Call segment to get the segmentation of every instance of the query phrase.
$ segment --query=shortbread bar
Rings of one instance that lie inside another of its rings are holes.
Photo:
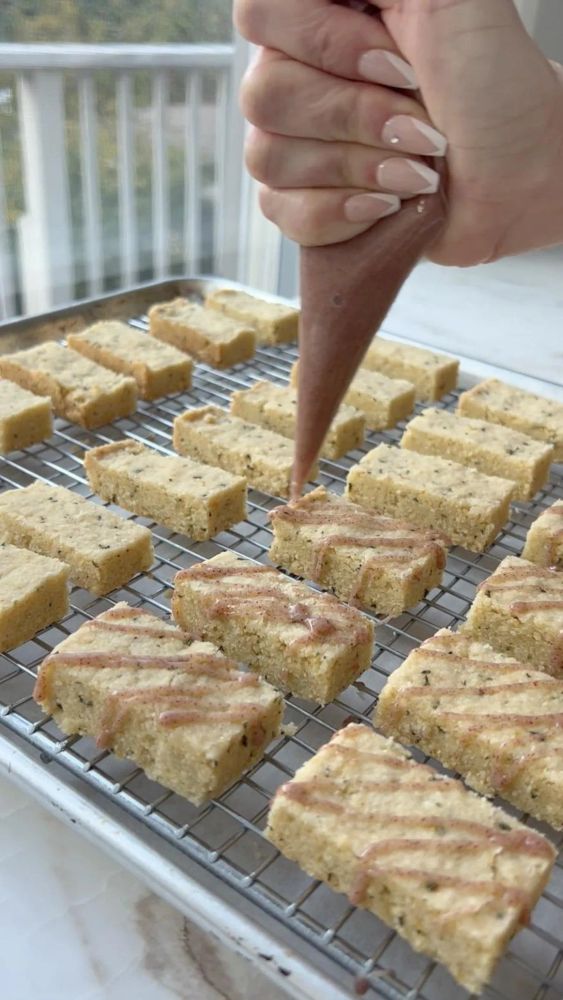
[[[454,543],[473,551],[481,551],[490,545],[508,519],[510,503],[515,487],[512,481],[486,475],[449,460],[417,453],[382,444],[367,454],[349,473],[347,483],[347,495],[349,499],[373,511],[404,519],[419,527],[437,529],[445,532]]]
[[[436,773],[432,768],[414,762],[402,747],[363,726],[348,725],[299,770],[293,780],[279,788],[271,807],[266,837],[309,874],[350,897],[351,902],[376,914],[419,951],[444,964],[461,985],[478,994],[493,974],[494,967],[513,935],[526,923],[549,878],[555,858],[555,850],[545,837],[527,828],[500,809],[466,789],[461,782]]]
[[[135,574],[149,569],[153,561],[152,533],[146,528],[124,519],[66,489],[37,482],[28,487],[0,493],[0,538],[44,555],[60,559],[70,565],[71,577],[75,583],[99,596],[107,593],[130,580]]]
[[[183,533],[197,540],[206,540],[246,518],[246,481],[225,471],[185,458],[163,455],[135,441],[125,440],[89,450],[85,456],[85,467],[91,487],[102,498],[138,515],[148,517],[176,532]]]
[[[295,435],[297,416],[297,392],[294,388],[279,385],[264,380],[255,383],[251,388],[234,392],[231,397],[230,409],[234,415],[250,422],[267,428],[292,440]],[[361,446],[364,439],[366,422],[362,413],[343,403],[339,408],[323,444],[321,455],[330,459],[337,459]]]
[[[558,501],[542,513],[529,529],[522,557],[541,566],[552,567],[563,570],[563,501]]]
[[[505,558],[494,573],[481,584],[462,631],[479,641],[488,643],[496,649],[557,677],[563,677],[563,573],[540,567],[526,560],[510,556]]]
[[[0,541],[0,653],[11,649],[31,639],[36,633],[64,616],[69,609],[67,581],[70,569],[61,561],[45,557]]]
[[[456,388],[459,370],[459,361],[447,356],[422,348],[395,342],[376,336],[362,361],[362,367],[382,373],[393,378],[405,379],[415,385],[417,398],[423,401],[436,401]]]
[[[409,422],[401,442],[401,447],[421,453],[448,458],[492,476],[500,476],[516,484],[515,499],[531,500],[547,481],[553,457],[553,447],[538,441],[510,428],[494,425],[479,419],[463,417],[444,410],[428,409]]]
[[[344,402],[362,413],[368,429],[377,431],[391,428],[411,414],[415,405],[415,388],[413,384],[404,380],[390,378],[376,371],[360,368],[353,380],[344,398]],[[298,361],[292,366],[291,383],[296,388],[298,375]]]
[[[242,324],[185,299],[179,298],[170,302],[152,306],[149,311],[150,333],[159,340],[166,342],[192,355],[197,359],[216,368],[225,368],[248,360],[254,356],[256,345],[256,337],[253,329],[248,323]]]
[[[269,742],[279,734],[283,705],[280,694],[256,676],[240,672],[237,665],[209,643],[191,641],[180,629],[146,612],[121,603],[82,626],[54,649],[41,666],[33,697],[67,734],[77,733],[96,738],[98,745],[138,764],[152,778],[198,805],[219,794],[240,776],[243,770],[258,761]]]
[[[216,465],[237,475],[244,476],[252,487],[280,497],[287,497],[290,491],[293,461],[293,443],[281,435],[243,420],[215,406],[208,406],[185,412],[174,420],[173,441],[175,450],[183,455],[188,455],[210,465]],[[310,475],[316,476],[316,468]]]
[[[275,536],[269,555],[273,563],[289,572],[312,580],[336,594],[340,599],[357,603],[384,615],[397,615],[418,603],[428,591],[440,584],[447,554],[447,539],[437,533],[422,530],[381,515],[374,514],[325,490],[322,486],[299,500],[274,510],[269,514]]]
[[[185,629],[217,644],[226,654],[258,671],[270,682],[301,697],[325,704],[331,701],[369,667],[373,650],[374,624],[356,609],[341,604],[331,595],[321,594],[269,567],[255,563],[233,552],[224,552],[209,560],[180,571],[175,578],[172,605],[175,620]]]
[[[52,409],[50,398],[35,395],[14,382],[0,378],[0,454],[6,454],[14,450],[20,450],[51,436],[53,429]]]
[[[11,354],[0,356],[0,374],[29,390],[50,397],[56,414],[89,429],[93,429],[135,412],[137,400],[137,386],[133,379],[116,374],[77,353],[54,342],[45,342],[35,347]]]
[[[516,429],[533,438],[551,444],[554,449],[554,461],[563,461],[563,403],[536,395],[494,379],[489,379],[464,392],[459,398],[459,413],[465,416],[480,418],[495,424],[499,424]]]
[[[411,652],[405,662],[392,674],[379,698],[375,723],[384,734],[418,747],[464,777],[469,785],[488,797],[499,794],[512,804],[559,829],[563,828],[563,772],[561,768],[563,749],[563,682],[549,677],[499,653],[466,635],[444,629]]]
[[[297,309],[284,304],[268,302],[244,292],[228,288],[213,290],[207,295],[205,304],[208,308],[218,311],[240,323],[249,324],[254,328],[258,342],[262,344],[270,344],[287,343],[297,340],[299,320],[299,313]]]
[[[82,332],[69,334],[68,339],[69,347],[96,362],[114,371],[135,378],[141,399],[150,400],[180,392],[190,389],[193,364],[190,358],[170,345],[161,342],[119,321],[104,321],[95,324]]]

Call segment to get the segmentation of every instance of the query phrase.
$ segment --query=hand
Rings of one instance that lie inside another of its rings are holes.
[[[381,0],[383,23],[323,0],[237,0],[235,12],[240,31],[264,47],[245,81],[242,98],[244,112],[256,127],[250,136],[247,153],[249,169],[264,185],[261,195],[263,210],[287,235],[306,245],[342,241],[368,228],[394,204],[382,202],[380,192],[409,196],[436,183],[414,154],[443,154],[447,135],[449,221],[439,241],[432,247],[431,259],[446,264],[469,265],[563,240],[563,79],[527,35],[510,0]],[[417,80],[430,118],[414,98]]]

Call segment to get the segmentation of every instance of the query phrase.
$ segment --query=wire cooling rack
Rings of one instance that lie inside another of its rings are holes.
[[[441,627],[455,627],[466,615],[478,585],[507,554],[520,554],[528,526],[548,504],[563,497],[563,468],[554,470],[549,487],[528,504],[514,504],[511,520],[488,552],[479,556],[459,548],[451,549],[442,587],[433,590],[421,604],[390,622],[378,622],[376,651],[371,668],[335,701],[324,708],[291,696],[286,699],[287,734],[275,741],[260,762],[218,799],[199,809],[150,780],[135,765],[98,750],[90,739],[63,736],[52,721],[44,716],[30,697],[38,667],[51,648],[86,621],[122,600],[162,615],[169,612],[172,580],[177,571],[227,548],[264,563],[271,540],[267,514],[279,501],[261,492],[250,491],[248,520],[208,542],[197,543],[142,518],[132,518],[153,530],[156,557],[153,569],[102,600],[75,586],[71,594],[71,611],[62,621],[38,634],[35,639],[0,657],[0,727],[15,732],[39,750],[45,763],[54,760],[119,806],[138,821],[250,900],[337,966],[348,974],[350,994],[419,1000],[460,1000],[468,996],[441,967],[414,952],[373,915],[354,909],[346,899],[308,877],[279,854],[263,837],[269,802],[276,789],[347,721],[370,721],[380,691],[389,675],[415,647]],[[37,479],[66,487],[99,503],[89,488],[80,459],[86,449],[127,436],[169,454],[173,419],[185,409],[208,403],[227,405],[230,393],[260,378],[286,383],[297,350],[288,347],[260,349],[253,363],[220,372],[198,365],[192,391],[151,404],[140,403],[137,414],[93,433],[58,419],[50,440],[0,459],[0,488],[24,487]],[[526,928],[514,939],[485,996],[490,1000],[560,1000],[563,996],[563,863],[560,855],[552,880]],[[335,492],[342,492],[348,469],[380,441],[397,442],[404,427],[368,437],[364,447],[338,462],[322,461],[319,481]],[[438,404],[451,410],[457,401],[453,393]],[[132,327],[147,329],[145,317],[130,318]],[[554,831],[530,821],[554,840]],[[127,518],[129,513],[108,505]]]

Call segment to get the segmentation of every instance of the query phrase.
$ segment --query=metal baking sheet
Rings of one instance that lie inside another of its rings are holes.
[[[369,721],[384,681],[416,645],[442,627],[456,626],[466,615],[477,586],[507,554],[520,554],[528,526],[554,499],[563,499],[563,467],[555,466],[548,486],[530,504],[513,504],[510,521],[492,547],[480,556],[455,547],[450,553],[443,583],[415,608],[389,622],[378,622],[376,651],[371,668],[337,700],[323,708],[294,697],[287,697],[285,722],[293,724],[290,732],[271,745],[263,760],[218,799],[198,809],[145,777],[135,765],[98,750],[90,739],[63,736],[51,720],[44,717],[30,696],[39,664],[52,647],[87,620],[122,600],[163,615],[169,612],[172,579],[178,570],[227,549],[264,562],[271,539],[267,513],[279,500],[251,489],[248,520],[208,542],[197,543],[142,518],[132,518],[153,530],[156,556],[153,569],[102,600],[74,586],[69,616],[19,648],[0,656],[0,739],[17,735],[40,754],[45,767],[56,760],[74,795],[83,788],[86,812],[90,794],[97,792],[122,816],[124,837],[132,825],[155,836],[161,845],[163,885],[165,865],[190,861],[214,876],[211,884],[235,894],[257,923],[267,919],[314,970],[320,964],[340,997],[355,994],[413,1000],[460,1000],[468,996],[440,966],[417,954],[373,915],[354,909],[346,899],[308,877],[267,843],[262,834],[272,793],[346,721]],[[173,417],[187,409],[211,402],[226,406],[230,393],[263,377],[284,384],[297,353],[295,346],[259,349],[253,362],[220,372],[198,364],[192,391],[151,403],[140,402],[136,415],[93,432],[59,419],[51,439],[0,459],[0,488],[23,487],[38,479],[64,486],[93,500],[80,459],[87,448],[128,436],[170,454]],[[560,1000],[563,995],[563,956],[561,937],[563,909],[563,860],[560,855],[552,881],[526,928],[514,939],[485,996],[490,1000]],[[147,329],[145,311],[149,304],[182,294],[198,299],[215,280],[201,278],[154,284],[0,327],[0,353],[56,338],[103,317],[118,316],[142,331]],[[364,447],[337,462],[322,461],[319,482],[341,493],[348,469],[380,441],[397,442],[404,428],[400,425],[391,432],[369,433]],[[562,837],[523,817],[561,846]],[[454,408],[457,394],[453,392],[439,405]],[[189,898],[179,900],[189,913]],[[475,381],[464,374],[463,385]]]

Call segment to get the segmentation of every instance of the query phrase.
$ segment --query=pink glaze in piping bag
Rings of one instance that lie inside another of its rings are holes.
[[[300,496],[312,465],[316,459],[331,422],[374,335],[378,330],[403,284],[426,249],[436,238],[446,218],[446,200],[442,189],[436,194],[406,201],[399,213],[388,217],[366,232],[346,242],[326,246],[301,248],[301,279],[300,361],[298,372],[298,411],[292,487],[292,499]]]

